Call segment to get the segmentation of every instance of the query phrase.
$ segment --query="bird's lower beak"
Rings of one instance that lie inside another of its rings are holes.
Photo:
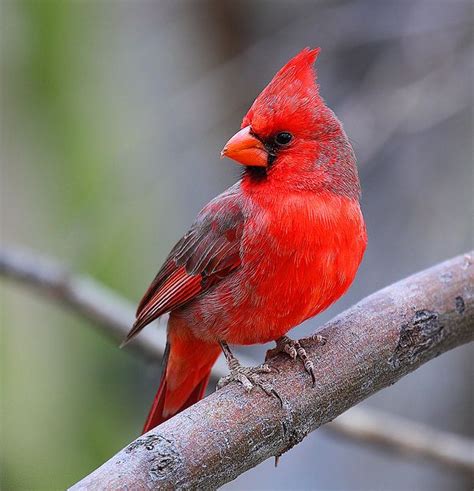
[[[266,167],[268,164],[268,153],[262,142],[252,135],[250,125],[242,129],[231,138],[224,147],[221,153],[221,158],[227,157],[232,159],[243,165],[250,166]]]

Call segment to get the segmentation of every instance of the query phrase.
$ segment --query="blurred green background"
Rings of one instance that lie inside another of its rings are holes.
[[[460,0],[322,1],[17,1],[1,0],[1,170],[2,242],[24,246],[59,259],[75,270],[85,272],[136,302],[169,250],[207,200],[237,180],[238,168],[218,160],[220,149],[237,128],[250,103],[276,70],[305,45],[323,47],[318,67],[322,93],[344,123],[359,156],[370,245],[360,276],[348,296],[324,315],[300,328],[300,336],[361,297],[403,276],[472,247],[472,3]],[[62,489],[89,473],[138,434],[159,378],[159,366],[146,364],[106,340],[88,323],[14,284],[1,281],[1,490]],[[342,444],[319,432],[284,457],[276,472],[268,462],[226,487],[236,489],[467,489],[465,478],[364,448]],[[374,405],[463,435],[472,430],[468,348],[462,348],[441,358],[368,402]],[[261,360],[264,348],[250,348],[243,351]]]
[[[152,232],[140,218],[144,211],[136,196],[123,200],[123,189],[131,179],[138,187],[143,185],[142,178],[124,158],[124,138],[134,145],[134,131],[117,111],[126,111],[126,107],[117,108],[116,100],[121,94],[107,89],[114,79],[106,71],[108,53],[103,28],[113,10],[111,4],[90,2],[32,1],[26,2],[2,3],[2,229],[9,240],[45,251],[77,269],[87,272],[126,295],[136,298],[151,272],[145,270],[145,264],[133,266],[131,251],[143,251],[150,247],[146,237]],[[2,283],[2,489],[58,489],[70,484],[137,434],[143,415],[144,397],[137,383],[141,367],[136,360],[101,338],[83,321],[31,295]],[[161,183],[157,181],[155,206],[159,211],[165,204],[159,199]],[[123,404],[138,397],[137,404]]]

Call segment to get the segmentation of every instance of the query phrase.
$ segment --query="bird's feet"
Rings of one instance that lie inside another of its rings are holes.
[[[302,360],[305,370],[311,375],[313,386],[315,385],[316,380],[314,372],[314,364],[308,357],[306,351],[301,344],[301,341],[293,340],[287,336],[283,336],[276,341],[276,346],[274,349],[267,351],[266,360],[271,357],[283,352],[289,355],[295,361],[298,357]],[[314,334],[310,339],[322,345],[326,344],[327,339],[319,334]]]
[[[220,379],[217,385],[217,389],[221,389],[233,381],[240,383],[248,392],[255,386],[260,386],[267,394],[271,395],[271,386],[267,383],[261,380],[259,375],[272,372],[269,366],[265,364],[255,367],[245,367],[240,365],[234,357],[236,363],[232,363],[232,367],[229,365],[230,374]]]
[[[230,372],[230,374],[220,379],[217,385],[217,391],[234,381],[240,383],[247,391],[251,391],[255,386],[261,388],[267,395],[276,397],[282,405],[282,399],[270,383],[262,379],[261,375],[270,373],[272,370],[267,364],[263,364],[256,367],[243,367],[231,352],[227,344],[221,341],[221,346],[225,355]]]

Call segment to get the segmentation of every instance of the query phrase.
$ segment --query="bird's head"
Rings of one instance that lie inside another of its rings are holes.
[[[315,70],[313,66],[320,50],[305,48],[285,65],[258,96],[243,119],[240,131],[228,141],[221,153],[222,157],[226,156],[245,166],[249,176],[264,177],[271,176],[273,181],[281,181],[305,188],[318,189],[326,187],[337,192],[339,187],[344,188],[342,192],[354,196],[359,194],[359,187],[355,161],[352,149],[339,121],[334,114],[325,104],[319,93]]]

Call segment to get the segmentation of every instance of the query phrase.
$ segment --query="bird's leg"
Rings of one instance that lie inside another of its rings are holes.
[[[311,375],[313,386],[315,385],[316,380],[314,372],[314,364],[308,357],[306,351],[298,340],[293,340],[287,336],[283,336],[276,340],[276,348],[268,351],[266,356],[266,360],[275,355],[283,352],[289,355],[294,360],[300,358],[303,362],[305,370]],[[322,345],[326,344],[327,339],[319,334],[311,336],[312,340]]]
[[[261,380],[260,374],[270,373],[272,371],[270,367],[265,364],[255,367],[242,367],[236,357],[234,356],[226,342],[221,341],[220,344],[228,365],[230,372],[230,374],[220,379],[217,385],[217,391],[231,382],[235,381],[241,383],[246,390],[249,391],[255,386],[259,387],[268,395],[277,397],[282,402],[280,397],[278,394],[268,382]]]

